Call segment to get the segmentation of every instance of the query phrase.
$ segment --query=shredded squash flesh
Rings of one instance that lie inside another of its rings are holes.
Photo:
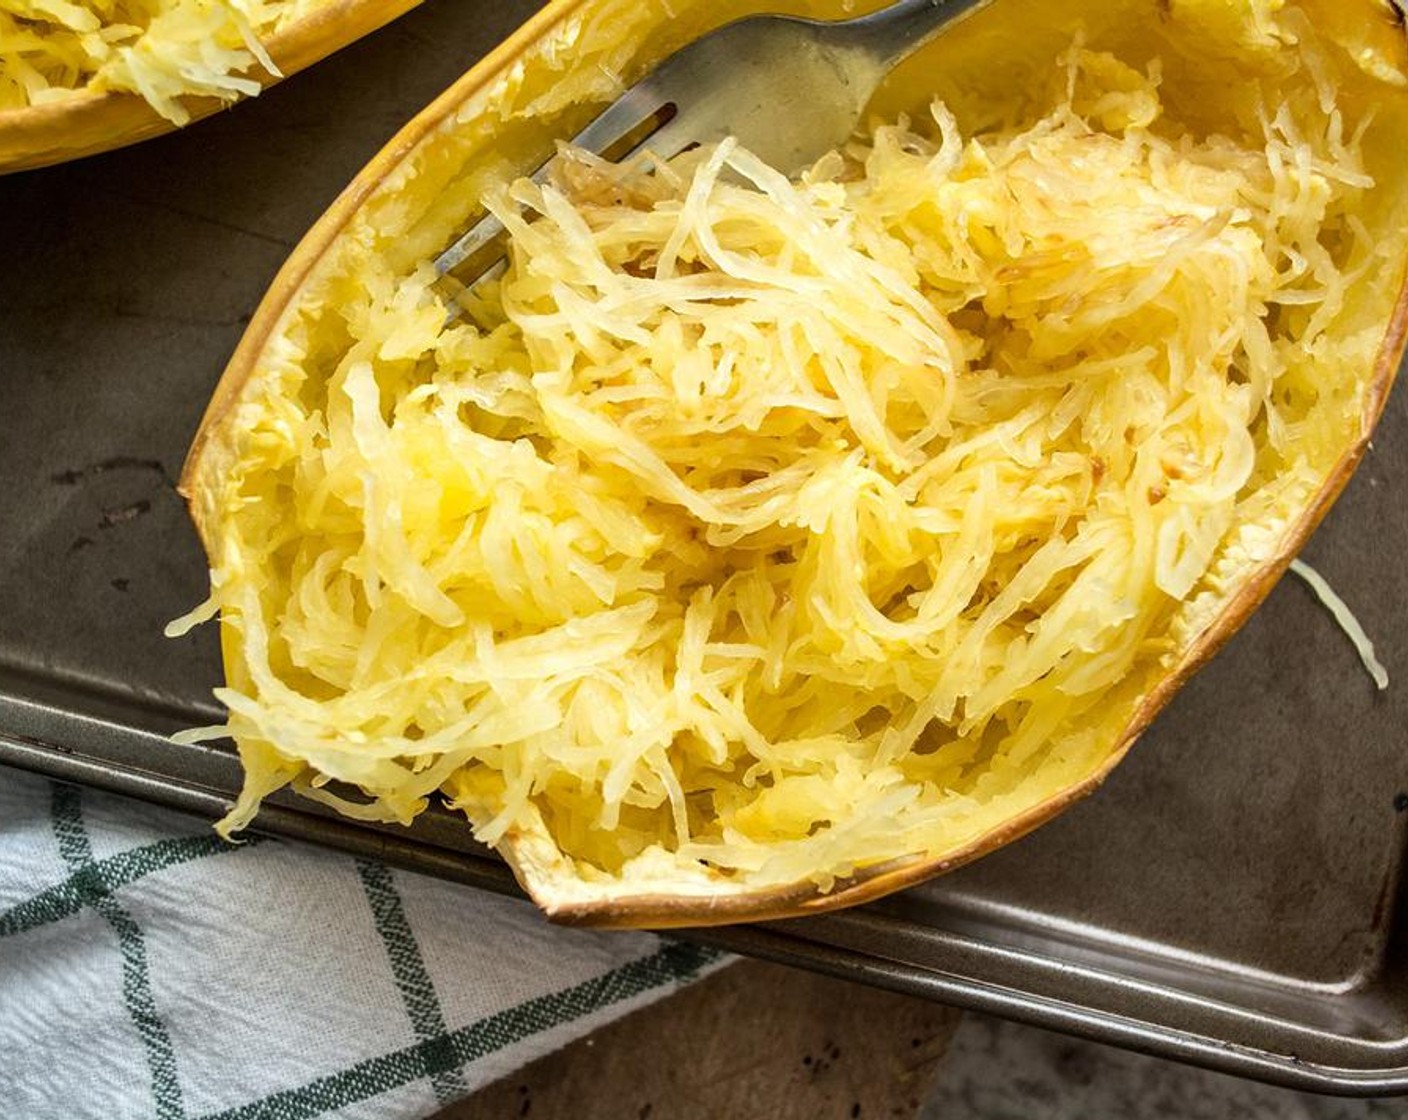
[[[280,75],[261,42],[277,29],[329,0],[0,0],[0,111],[63,101],[84,92],[123,91],[141,95],[161,115],[179,126],[190,120],[182,96],[204,96],[229,101],[259,93],[262,84],[250,70],[258,67],[271,76]]]
[[[288,783],[357,817],[408,822],[441,792],[490,844],[544,829],[583,881],[625,880],[667,863],[679,874],[822,886],[895,857],[944,850],[1031,806],[1030,774],[1043,770],[1052,789],[1088,771],[1149,688],[1209,621],[1199,612],[1322,484],[1362,409],[1353,371],[1371,368],[1381,331],[1344,327],[1345,293],[1381,260],[1357,213],[1374,184],[1359,151],[1368,114],[1339,107],[1324,44],[1294,6],[1275,14],[1251,13],[1298,78],[1265,83],[1242,136],[1190,129],[1166,113],[1159,58],[1128,60],[1077,42],[1050,66],[1051,87],[1022,119],[966,134],[944,104],[883,124],[792,183],[733,141],[623,168],[570,152],[546,187],[520,180],[487,199],[511,233],[509,269],[452,322],[428,266],[402,271],[364,259],[329,276],[265,356],[254,391],[230,414],[236,458],[221,483],[212,601],[238,645],[224,690],[229,724],[190,735],[235,737],[249,778],[225,831],[247,826],[263,797]]]

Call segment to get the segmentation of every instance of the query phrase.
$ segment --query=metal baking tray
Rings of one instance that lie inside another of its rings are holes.
[[[834,916],[701,934],[724,946],[1286,1085],[1364,1096],[1408,1092],[1408,898],[1400,887],[1408,802],[1408,394],[1397,392],[1369,457],[1308,554],[1361,614],[1396,682],[1377,694],[1344,637],[1298,581],[1286,580],[1221,657],[1188,688],[1099,793],[1030,837],[958,873],[880,903]],[[465,4],[434,2],[296,79],[184,133],[86,161],[0,181],[0,762],[105,787],[212,817],[221,812],[239,781],[234,759],[222,747],[175,747],[166,734],[221,718],[209,695],[221,675],[212,628],[176,642],[162,638],[162,625],[204,597],[205,564],[172,483],[208,395],[266,285],[304,230],[397,127],[532,12],[531,1]],[[513,890],[507,871],[449,814],[430,813],[410,832],[337,821],[311,804],[281,798],[259,818],[263,830],[355,851],[474,885]]]

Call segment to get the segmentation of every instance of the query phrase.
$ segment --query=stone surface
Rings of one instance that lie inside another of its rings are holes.
[[[913,1120],[920,1110],[959,1013],[936,1004],[755,961],[739,961],[669,999],[650,1006],[540,1060],[439,1114],[434,1120],[499,1120],[514,1117],[553,1120],[838,1120],[866,1118]]]

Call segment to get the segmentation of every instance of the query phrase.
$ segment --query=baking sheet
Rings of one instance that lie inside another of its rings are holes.
[[[1408,393],[1393,396],[1374,451],[1307,553],[1364,620],[1395,683],[1377,694],[1345,638],[1299,582],[1287,579],[1214,665],[1191,684],[1100,793],[1036,834],[959,873],[857,912],[703,935],[715,943],[1282,1083],[1349,1093],[1408,1092],[1408,993],[1400,871],[1408,812],[1408,508]],[[535,3],[460,4],[441,0],[303,75],[190,131],[79,163],[0,181],[0,761],[151,798],[212,817],[219,813],[239,780],[234,762],[220,747],[174,747],[167,733],[220,718],[208,692],[220,677],[214,630],[168,642],[161,626],[205,596],[203,559],[172,483],[210,391],[268,282],[308,225],[403,122],[530,14]],[[285,799],[260,818],[264,829],[351,849],[477,885],[513,889],[505,872],[450,815],[431,814],[410,834],[334,820],[316,807]]]

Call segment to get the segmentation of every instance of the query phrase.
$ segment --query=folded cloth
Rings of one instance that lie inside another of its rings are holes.
[[[421,1117],[726,962],[726,955],[642,933],[587,932],[552,927],[528,904],[301,845],[258,837],[236,847],[219,840],[202,822],[126,800],[0,768],[0,1097],[6,1117],[199,1120]]]

